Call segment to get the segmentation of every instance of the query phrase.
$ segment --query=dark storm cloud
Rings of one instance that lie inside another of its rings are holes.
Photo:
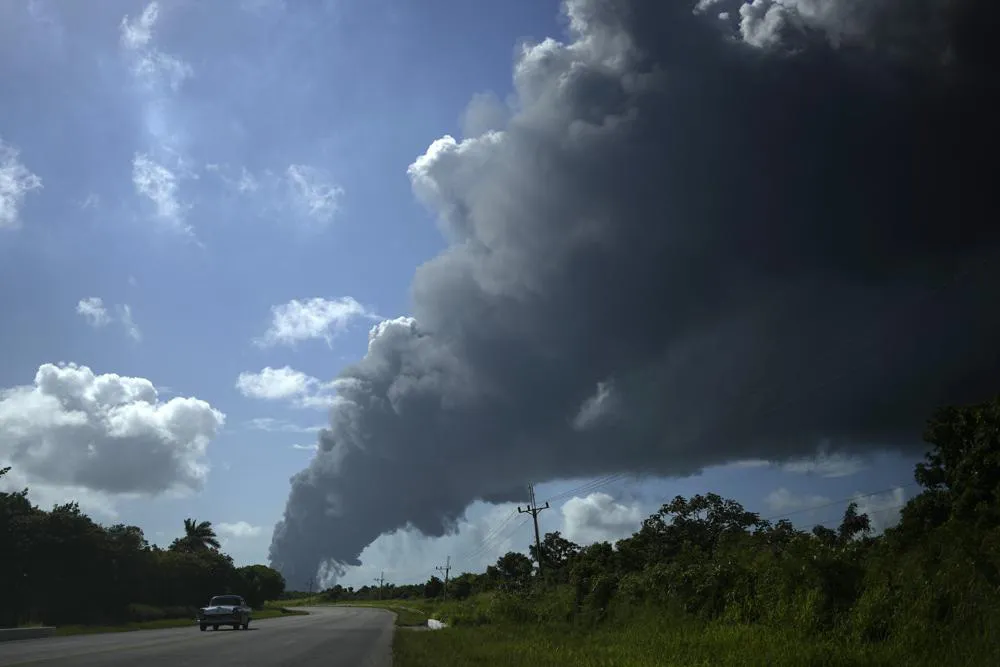
[[[439,139],[409,168],[415,194],[440,217],[450,249],[421,267],[413,282],[413,317],[384,323],[373,332],[367,356],[342,372],[348,383],[313,463],[294,478],[284,520],[276,526],[270,557],[296,585],[327,560],[349,565],[376,536],[407,524],[440,536],[474,499],[520,500],[524,482],[631,470],[673,476],[739,458],[785,459],[809,455],[820,442],[845,451],[918,446],[922,421],[937,404],[978,398],[997,389],[999,327],[996,213],[990,172],[998,141],[989,105],[988,56],[972,3],[920,1],[847,2],[702,2],[618,0],[568,0],[569,40],[527,46],[514,64],[515,110],[503,131],[464,140]]]

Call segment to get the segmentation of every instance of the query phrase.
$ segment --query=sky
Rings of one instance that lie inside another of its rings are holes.
[[[975,103],[990,92],[982,40],[950,2],[767,0],[639,1],[285,0],[133,1],[8,0],[0,5],[0,308],[0,466],[12,466],[3,488],[24,488],[40,507],[73,500],[101,523],[134,523],[161,546],[179,536],[184,517],[211,521],[237,564],[273,563],[294,586],[425,581],[449,556],[456,571],[478,571],[509,549],[526,551],[531,526],[517,510],[535,483],[542,531],[558,530],[579,543],[624,537],[673,496],[715,491],[766,517],[835,525],[852,498],[883,529],[916,491],[912,470],[926,448],[920,430],[936,405],[988,398],[997,378],[996,235],[975,212],[993,210],[986,175],[955,155],[991,156],[996,133]]]

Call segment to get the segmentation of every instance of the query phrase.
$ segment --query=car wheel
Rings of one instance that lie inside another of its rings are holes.
[[[245,630],[245,631],[249,629],[249,620],[248,622],[243,624],[243,630]]]
[[[199,627],[202,632],[206,631],[207,627],[206,625],[202,624]]]

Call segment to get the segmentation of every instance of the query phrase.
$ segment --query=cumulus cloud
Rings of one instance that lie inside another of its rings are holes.
[[[20,160],[20,154],[18,149],[0,139],[0,229],[16,229],[21,225],[20,212],[28,193],[42,187],[42,179],[27,168]]]
[[[289,345],[312,339],[320,339],[326,341],[329,346],[336,335],[345,331],[350,324],[360,319],[376,319],[375,315],[352,297],[343,297],[331,300],[317,297],[305,300],[294,299],[284,304],[271,307],[271,325],[262,337],[256,340],[257,345],[266,346],[282,344]]]
[[[28,499],[38,507],[48,510],[55,505],[76,502],[85,513],[109,521],[115,521],[119,516],[117,500],[130,497],[130,493],[113,495],[81,486],[73,485],[50,484],[12,468],[7,474],[0,478],[0,491],[15,492],[28,488]],[[0,462],[0,469],[8,464]]]
[[[38,370],[33,384],[0,390],[0,466],[9,465],[33,485],[43,488],[83,489],[104,494],[157,494],[169,491],[182,493],[202,488],[209,470],[206,449],[223,425],[225,416],[206,402],[192,397],[160,401],[153,383],[144,378],[94,373],[89,367],[70,364],[43,364]]]
[[[234,523],[221,523],[215,524],[215,528],[221,536],[232,539],[238,539],[254,537],[260,535],[262,531],[262,527],[251,524],[245,521],[239,521]]]
[[[825,13],[806,14],[806,2],[782,3],[787,29],[772,31],[776,39],[743,39],[738,25],[695,10],[696,1],[565,0],[568,38],[523,45],[513,66],[512,114],[501,128],[461,140],[439,138],[408,168],[414,193],[436,216],[449,246],[413,277],[411,315],[374,327],[366,355],[340,374],[348,380],[313,459],[293,480],[283,520],[275,527],[270,556],[293,586],[303,584],[324,561],[349,566],[375,537],[408,524],[430,535],[441,535],[473,500],[524,501],[524,482],[625,472],[682,476],[712,465],[757,459],[783,463],[813,456],[820,446],[849,456],[882,447],[918,449],[924,419],[939,404],[978,399],[996,389],[1000,286],[995,199],[988,169],[998,143],[990,100],[998,93],[990,34],[981,25],[998,3],[874,0],[876,10],[854,11],[861,3],[831,0]],[[601,382],[613,387],[615,416],[578,429],[575,418]],[[926,22],[922,16],[943,5],[969,11]],[[786,18],[794,3],[804,28]]]
[[[563,533],[566,538],[576,543],[584,545],[602,541],[614,541],[629,536],[638,530],[645,516],[638,503],[624,504],[615,501],[613,497],[605,493],[596,492],[584,497],[574,497],[563,504],[561,511],[563,518]]]
[[[281,400],[288,401],[299,407],[314,408],[326,408],[336,402],[336,389],[344,384],[344,380],[336,380],[326,383],[295,369],[286,366],[279,368],[266,367],[258,372],[243,372],[238,377],[236,387],[244,396],[266,400]]]
[[[100,297],[90,297],[79,300],[75,311],[84,318],[92,327],[103,327],[109,323],[111,319]]]

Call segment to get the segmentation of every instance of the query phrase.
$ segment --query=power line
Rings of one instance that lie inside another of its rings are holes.
[[[913,487],[918,485],[917,481],[906,484],[898,485],[886,489],[865,494],[856,495],[811,507],[803,508],[775,515],[764,519],[769,522],[776,519],[835,506],[839,505],[859,499],[892,492],[898,489],[904,489]]]
[[[373,580],[379,584],[378,600],[381,600],[382,598],[383,587],[385,579],[384,576],[384,571],[382,571],[380,577]]]
[[[492,529],[482,538],[477,546],[473,547],[468,551],[459,556],[458,560],[463,561],[467,561],[479,556],[493,544],[498,543],[499,539],[504,528],[509,525],[512,520],[519,515],[514,509],[509,514],[505,516],[499,524]]]
[[[554,502],[581,493],[592,491],[629,476],[629,473],[613,473],[615,474],[606,475],[590,481],[579,486],[562,492],[550,497],[547,502]]]

